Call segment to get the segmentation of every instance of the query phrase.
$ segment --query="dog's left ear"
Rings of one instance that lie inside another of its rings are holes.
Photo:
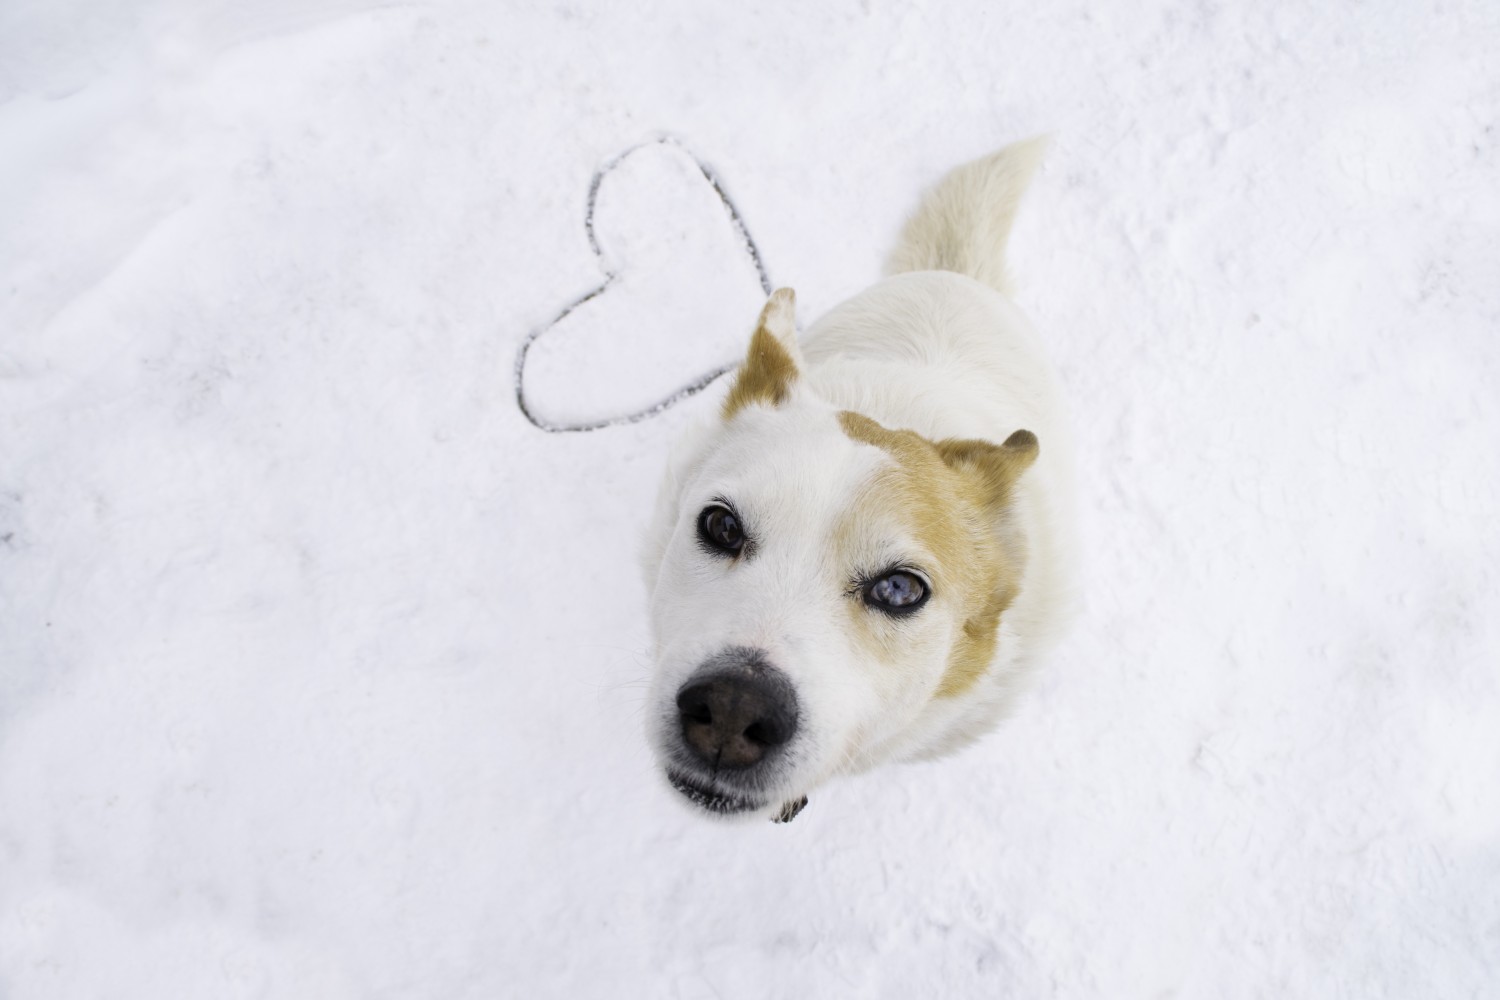
[[[795,295],[791,288],[781,288],[772,293],[760,316],[745,360],[737,373],[734,384],[724,404],[723,414],[726,421],[752,402],[776,406],[785,401],[799,373],[801,358],[796,340],[795,317]]]
[[[1008,504],[1015,481],[1035,462],[1039,452],[1039,444],[1035,434],[1026,430],[1017,430],[1000,445],[978,439],[946,439],[935,443],[935,448],[945,464],[958,471],[977,477],[986,504],[994,509]]]

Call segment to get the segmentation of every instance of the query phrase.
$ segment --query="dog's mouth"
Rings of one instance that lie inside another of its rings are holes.
[[[694,804],[708,812],[721,815],[730,815],[753,811],[761,807],[761,803],[744,796],[716,789],[711,784],[694,778],[680,771],[669,769],[666,776],[672,787]]]
[[[666,776],[673,788],[694,804],[708,812],[719,815],[732,815],[759,810],[764,804],[742,795],[718,790],[711,785],[674,769],[669,769]],[[787,823],[796,817],[807,804],[807,796],[802,796],[784,804],[772,819],[777,823]]]

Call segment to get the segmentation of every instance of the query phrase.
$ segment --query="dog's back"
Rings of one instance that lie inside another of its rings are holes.
[[[923,197],[916,212],[907,221],[887,262],[887,278],[825,314],[807,333],[801,344],[815,382],[836,402],[933,437],[968,436],[1000,441],[1018,427],[1031,429],[1060,454],[1066,451],[1065,430],[1052,369],[1025,319],[1010,299],[1006,263],[1007,243],[1022,196],[1046,149],[1046,138],[1017,143],[953,170]]]

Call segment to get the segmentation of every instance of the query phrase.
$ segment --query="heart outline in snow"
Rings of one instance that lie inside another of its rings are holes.
[[[514,370],[516,401],[521,412],[532,425],[547,433],[566,433],[588,431],[638,422],[657,415],[699,392],[737,365],[731,364],[713,369],[643,409],[614,417],[580,423],[554,423],[538,416],[528,404],[525,389],[525,371],[528,352],[538,339],[556,327],[574,311],[607,291],[619,276],[619,272],[609,267],[597,238],[594,225],[595,208],[602,181],[632,155],[641,150],[661,146],[671,146],[692,161],[718,198],[742,247],[753,264],[764,293],[769,296],[773,289],[759,251],[739,211],[714,170],[675,137],[668,134],[649,139],[623,151],[601,165],[591,180],[586,204],[585,229],[590,247],[604,279],[599,285],[567,305],[549,321],[528,333],[518,348]]]

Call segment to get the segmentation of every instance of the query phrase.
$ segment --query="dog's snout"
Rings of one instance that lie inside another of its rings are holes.
[[[735,671],[715,674],[690,681],[677,695],[684,744],[704,763],[716,769],[744,769],[758,764],[770,752],[788,742],[797,730],[797,708],[791,687],[779,673]]]

